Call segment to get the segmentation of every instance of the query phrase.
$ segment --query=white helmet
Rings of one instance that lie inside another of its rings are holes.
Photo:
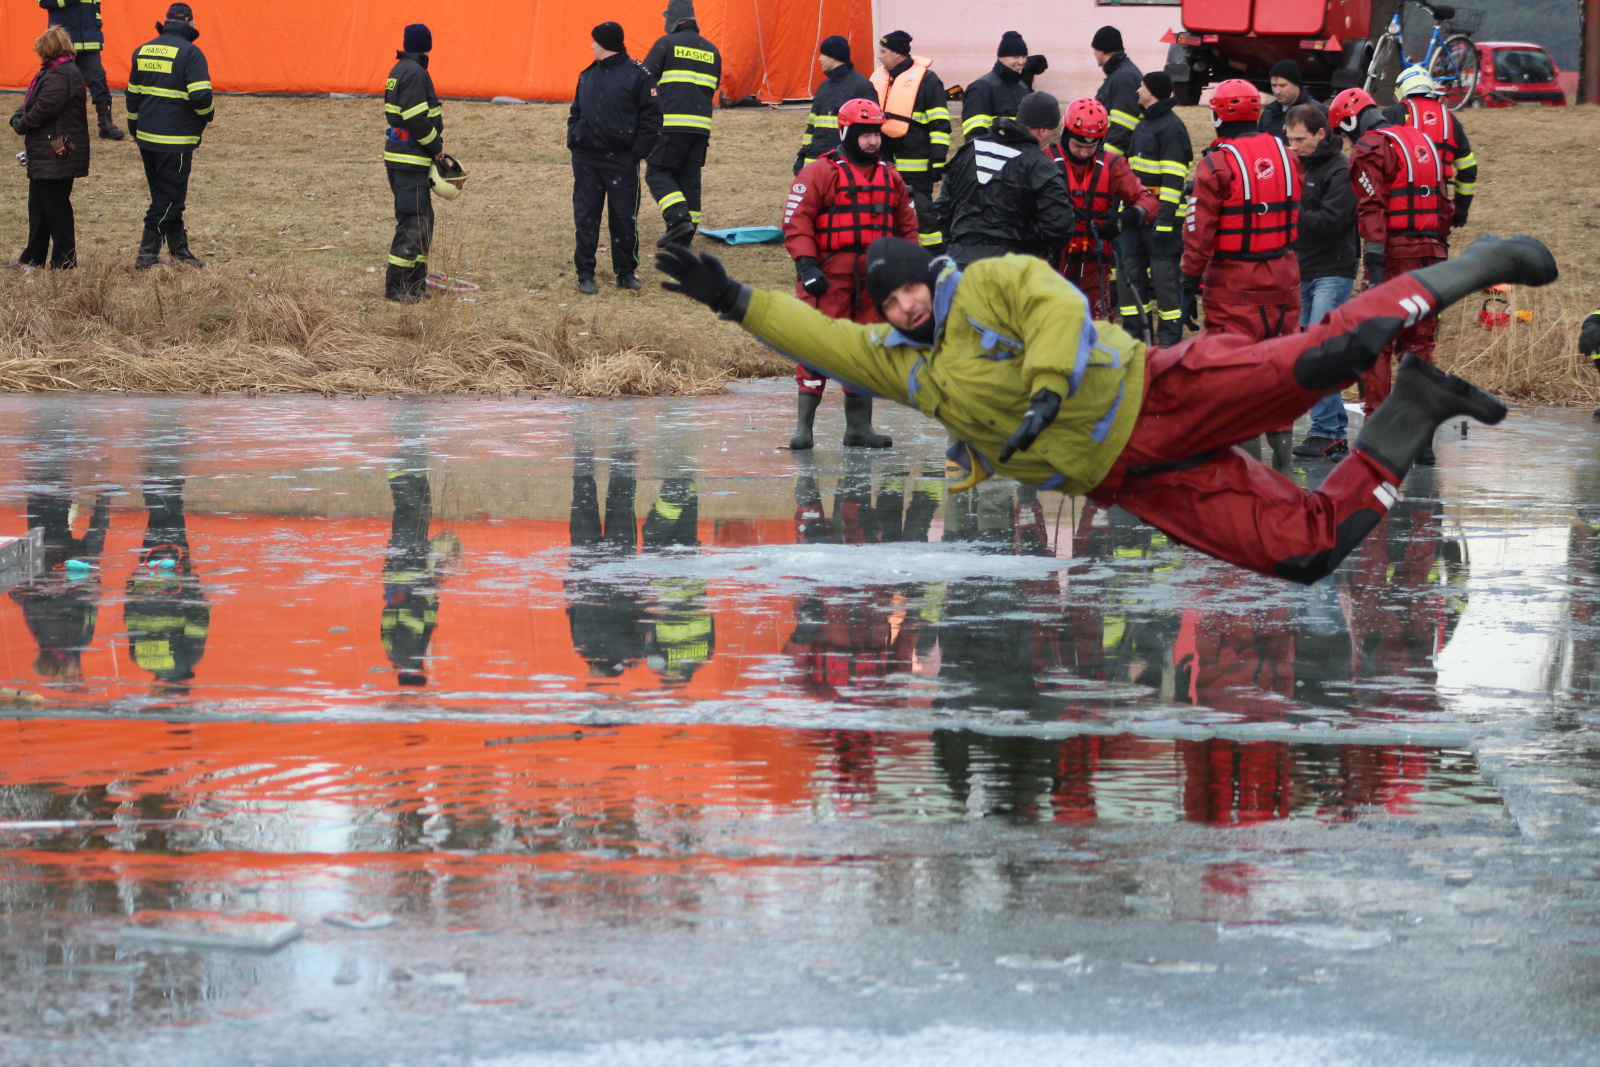
[[[463,168],[453,157],[442,153],[429,164],[429,181],[432,191],[446,200],[454,200],[460,195],[467,176]]]
[[[1439,90],[1435,81],[1425,68],[1419,65],[1410,65],[1400,72],[1396,85],[1397,95],[1403,98],[1418,95],[1438,95]]]

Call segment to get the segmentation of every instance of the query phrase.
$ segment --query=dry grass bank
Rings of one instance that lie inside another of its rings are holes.
[[[75,193],[83,270],[62,275],[6,271],[0,282],[0,387],[196,391],[561,391],[584,395],[708,391],[732,377],[787,373],[787,366],[733,327],[658,289],[647,265],[645,292],[630,295],[607,286],[608,255],[601,251],[601,295],[584,299],[573,290],[570,167],[563,147],[565,106],[508,106],[446,101],[447,144],[473,175],[461,201],[439,204],[434,266],[482,285],[470,302],[449,296],[412,309],[382,301],[382,269],[393,224],[381,164],[381,106],[374,100],[227,98],[197,160],[189,212],[192,245],[212,263],[203,273],[130,269],[146,196],[135,147],[96,140],[92,173]],[[1600,142],[1600,110],[1579,108],[1474,112],[1464,116],[1484,168],[1469,233],[1532,232],[1551,243],[1563,265],[1564,281],[1550,290],[1515,297],[1535,311],[1535,323],[1489,334],[1468,323],[1477,307],[1446,317],[1439,357],[1511,397],[1533,401],[1600,402],[1600,380],[1572,354],[1576,323],[1600,302],[1600,273],[1592,251],[1600,218],[1600,177],[1588,163]],[[719,113],[707,173],[706,226],[770,224],[778,218],[805,112],[738,110]],[[780,246],[717,248],[735,276],[765,288],[792,286],[792,270]],[[0,244],[13,256],[25,234],[26,186],[16,167],[0,200]],[[647,253],[663,227],[647,194],[641,208],[641,240]],[[1207,115],[1196,108],[1187,114],[1198,145],[1210,139]]]

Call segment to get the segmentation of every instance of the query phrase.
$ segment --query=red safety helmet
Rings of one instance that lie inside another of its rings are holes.
[[[1095,98],[1081,98],[1072,101],[1067,107],[1065,115],[1065,130],[1069,134],[1088,141],[1104,139],[1109,128],[1109,116],[1106,108]]]
[[[886,121],[886,116],[877,103],[870,100],[857,98],[845,102],[840,108],[838,114],[838,127],[841,137],[850,126],[861,125],[882,126]]]
[[[1241,79],[1228,79],[1215,86],[1210,99],[1210,106],[1216,122],[1257,121],[1261,113],[1260,92],[1251,82]]]
[[[1335,127],[1348,133],[1355,132],[1358,115],[1368,107],[1375,107],[1376,103],[1373,97],[1362,88],[1349,88],[1338,94],[1331,103],[1329,109],[1329,121]]]

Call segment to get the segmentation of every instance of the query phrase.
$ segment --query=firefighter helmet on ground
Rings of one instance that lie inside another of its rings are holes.
[[[858,125],[882,126],[886,120],[885,114],[874,101],[858,98],[847,101],[840,107],[837,118],[841,139],[851,126]]]
[[[1397,95],[1402,98],[1418,95],[1435,95],[1438,91],[1437,84],[1425,68],[1419,65],[1411,65],[1404,69],[1397,78],[1396,89]]]
[[[1349,88],[1338,94],[1331,103],[1329,109],[1329,121],[1337,128],[1348,133],[1354,133],[1359,115],[1367,108],[1376,106],[1375,99],[1361,88]]]
[[[1065,129],[1068,134],[1083,140],[1102,140],[1109,130],[1109,115],[1104,105],[1094,98],[1081,98],[1071,102],[1067,108],[1065,118]]]
[[[1260,93],[1253,84],[1242,79],[1229,79],[1216,86],[1211,96],[1210,105],[1216,122],[1257,121],[1262,113]]]

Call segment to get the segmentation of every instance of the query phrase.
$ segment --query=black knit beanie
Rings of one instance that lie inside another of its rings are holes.
[[[879,44],[899,54],[909,56],[912,39],[911,35],[902,30],[896,30],[885,34],[880,40]]]
[[[1171,96],[1175,85],[1170,75],[1163,71],[1153,71],[1144,75],[1143,82],[1146,89],[1158,100],[1164,100]]]
[[[1029,129],[1053,129],[1060,125],[1062,117],[1061,107],[1057,99],[1051,94],[1041,91],[1035,91],[1024,96],[1018,104],[1016,120],[1019,124]]]
[[[1304,84],[1304,79],[1298,62],[1292,59],[1285,59],[1277,62],[1270,69],[1268,78],[1275,77],[1282,78],[1294,84],[1303,88]]]
[[[1117,28],[1110,26],[1105,26],[1097,30],[1092,39],[1091,46],[1094,50],[1105,53],[1114,53],[1123,51],[1123,42],[1121,33]]]
[[[604,49],[611,52],[621,52],[625,50],[623,27],[615,22],[605,22],[592,29],[592,39]]]
[[[403,33],[403,51],[415,54],[424,54],[430,52],[432,48],[431,32],[428,26],[421,24],[412,24],[405,27]]]
[[[1003,34],[996,54],[997,58],[1002,58],[1016,56],[1027,56],[1030,52],[1021,34],[1014,30],[1008,30]]]
[[[851,52],[849,42],[844,36],[833,35],[824,39],[819,46],[819,53],[841,62],[851,62]]]
[[[933,286],[937,278],[933,265],[933,256],[919,244],[901,238],[883,237],[872,242],[866,249],[866,283],[869,294],[880,314],[887,298],[896,290],[905,285],[921,281]]]

